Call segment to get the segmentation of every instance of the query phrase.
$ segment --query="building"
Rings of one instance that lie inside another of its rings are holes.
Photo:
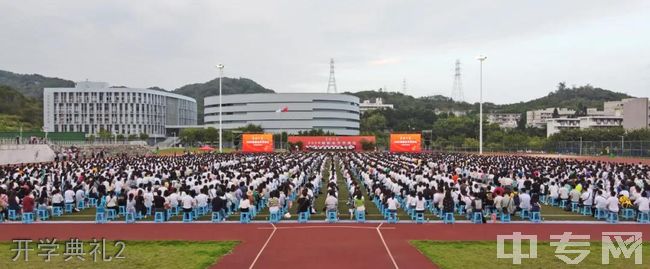
[[[650,107],[648,98],[628,98],[618,101],[604,102],[604,111],[609,115],[618,116],[623,117],[623,127],[627,130],[646,128],[650,128]]]
[[[251,124],[260,125],[267,132],[279,133],[283,132],[294,133],[316,129],[320,129],[339,135],[358,135],[360,123],[359,98],[351,95],[341,94],[317,93],[266,93],[264,94],[239,94],[222,96],[222,119],[223,129],[234,129]],[[211,96],[204,99],[204,121],[207,126],[219,128],[219,96]]]
[[[359,109],[361,113],[377,109],[394,109],[394,108],[393,104],[385,104],[383,103],[383,99],[381,97],[377,97],[376,99],[375,97],[375,102],[373,103],[369,100],[365,100],[361,103],[359,105]]]
[[[573,128],[578,129],[601,128],[605,128],[618,127],[622,126],[623,122],[623,118],[615,116],[585,116],[587,117],[571,118],[552,118],[547,120],[547,137],[548,137],[565,129],[569,129]]]
[[[521,117],[521,114],[515,113],[491,113],[487,115],[487,121],[491,124],[497,124],[502,128],[510,128],[508,129],[516,128]]]
[[[445,114],[449,115],[453,115],[457,117],[464,116],[466,116],[468,112],[468,111],[456,109],[443,109],[435,108],[434,110],[434,114],[437,115]]]
[[[526,121],[527,127],[544,128],[548,120],[553,118],[553,114],[556,108],[547,108],[543,109],[528,111],[526,113]],[[575,115],[575,110],[564,108],[557,108],[558,112],[560,118],[566,118]]]
[[[105,82],[76,82],[75,88],[45,88],[43,101],[44,109],[44,129],[48,132],[84,132],[88,135],[96,135],[102,130],[115,134],[124,136],[146,134],[150,137],[155,138],[165,137],[167,125],[181,126],[188,125],[197,125],[197,107],[196,102],[193,98],[164,91],[137,88],[111,87]]]

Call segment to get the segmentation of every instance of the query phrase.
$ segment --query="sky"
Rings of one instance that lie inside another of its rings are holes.
[[[192,83],[201,83],[218,77],[217,64],[225,64],[224,76],[249,78],[277,92],[327,92],[330,58],[334,59],[338,92],[383,89],[402,92],[402,82],[406,80],[406,94],[417,96],[451,95],[455,60],[460,60],[464,99],[471,102],[479,101],[479,54],[488,57],[483,66],[483,100],[500,104],[524,101],[544,96],[564,80],[569,86],[585,84],[644,97],[650,96],[650,0],[614,1],[587,0],[503,1],[394,1],[372,0],[338,1],[238,1],[118,0],[102,1],[72,0],[66,1],[0,0],[0,69],[20,73],[35,73],[75,80],[105,81],[113,85],[136,87],[158,86],[170,90]]]

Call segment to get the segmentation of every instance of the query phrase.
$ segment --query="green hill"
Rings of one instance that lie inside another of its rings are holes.
[[[175,93],[188,96],[196,99],[198,111],[198,124],[203,124],[203,102],[205,97],[217,95],[219,94],[219,78],[203,83],[198,83],[186,85],[173,91]],[[223,78],[222,83],[222,94],[226,95],[231,94],[265,93],[273,93],[274,91],[263,87],[251,79],[243,78]]]
[[[7,86],[0,85],[0,112],[0,131],[14,131],[19,129],[22,122],[24,130],[36,129],[40,129],[42,125],[43,112],[42,107],[42,102],[36,99],[25,96],[19,92]]]
[[[9,86],[25,96],[38,99],[42,99],[43,88],[50,87],[74,87],[74,83],[73,81],[52,77],[47,77],[37,74],[19,74],[6,71],[0,70],[0,85]]]
[[[498,105],[493,108],[503,112],[512,112],[521,113],[528,110],[541,109],[551,107],[561,107],[575,109],[582,107],[594,107],[602,109],[604,101],[615,101],[632,97],[626,94],[603,89],[589,85],[567,88],[564,83],[559,83],[558,88],[544,97],[538,98],[530,101],[504,105]]]

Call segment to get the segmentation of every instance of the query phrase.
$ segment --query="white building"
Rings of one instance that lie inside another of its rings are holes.
[[[359,98],[351,95],[341,94],[317,93],[266,93],[264,94],[239,94],[222,96],[222,119],[223,129],[234,129],[251,124],[260,125],[266,132],[279,133],[283,132],[294,133],[316,129],[320,129],[340,135],[358,135],[360,123]],[[219,96],[211,96],[204,99],[204,121],[207,126],[219,128]]]
[[[394,109],[394,108],[393,104],[385,104],[383,103],[383,99],[381,97],[377,97],[374,103],[373,103],[369,100],[365,100],[361,103],[359,105],[359,109],[361,113],[363,113],[367,111],[378,109]]]
[[[610,115],[623,117],[623,127],[627,130],[646,128],[650,128],[650,107],[648,98],[628,98],[618,101],[604,102],[604,109],[607,115]]]
[[[491,113],[487,115],[487,121],[492,124],[497,124],[502,128],[510,128],[508,129],[516,128],[521,117],[521,114],[515,113]]]
[[[148,89],[134,88],[111,88],[106,82],[77,82],[74,88],[45,88],[43,101],[44,109],[44,129],[49,132],[83,132],[89,135],[97,135],[102,129],[113,134],[132,135],[146,134],[150,137],[165,137],[167,125],[181,126],[188,125],[196,125],[197,111],[196,101],[189,97],[168,92]]]
[[[565,129],[572,129],[570,128],[578,129],[601,128],[605,128],[618,127],[622,126],[623,122],[623,118],[615,116],[585,116],[587,117],[571,118],[553,118],[547,120],[547,137],[548,137]]]
[[[545,109],[541,109],[537,110],[527,111],[526,116],[526,123],[527,127],[544,128],[546,125],[546,121],[553,118],[553,114],[556,108],[547,108]],[[560,118],[567,118],[575,114],[575,110],[564,108],[557,108],[558,112]]]

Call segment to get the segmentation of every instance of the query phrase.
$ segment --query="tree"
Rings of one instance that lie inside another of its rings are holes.
[[[142,140],[147,140],[149,137],[149,135],[145,133],[140,133],[139,137],[141,141]]]
[[[250,123],[245,126],[236,129],[244,133],[263,133],[264,131],[264,129],[260,125],[250,124]]]
[[[375,150],[376,146],[374,142],[363,139],[360,141],[362,150],[366,151],[370,151]]]
[[[113,134],[110,132],[102,128],[102,129],[99,130],[98,135],[100,139],[111,139],[113,138]]]
[[[118,134],[116,138],[118,140],[125,140],[125,136],[122,134]]]
[[[138,135],[134,134],[129,134],[128,136],[128,140],[136,140],[138,137]]]
[[[204,141],[205,142],[212,144],[218,143],[219,139],[219,134],[218,130],[212,127],[208,127],[210,128],[200,130],[201,133],[203,133]]]
[[[361,120],[360,127],[362,131],[376,131],[385,130],[387,122],[386,117],[377,110],[372,111],[362,114]]]
[[[560,117],[559,112],[557,106],[556,109],[555,107],[552,115],[552,118],[558,118]]]

